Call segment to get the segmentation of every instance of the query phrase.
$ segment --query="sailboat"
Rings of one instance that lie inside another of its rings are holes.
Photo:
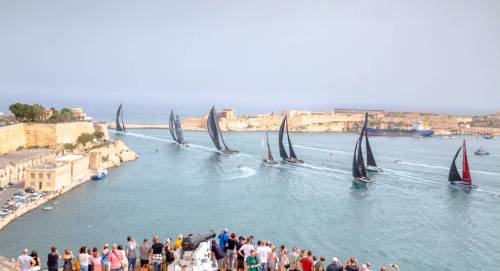
[[[187,145],[187,141],[185,139],[183,134],[182,129],[178,115],[177,114],[174,118],[174,113],[172,109],[171,111],[169,121],[169,129],[172,137],[175,142],[180,145],[183,146]]]
[[[122,104],[120,104],[117,110],[115,123],[116,125],[116,131],[121,132],[126,132],[126,130],[123,119],[123,115]],[[120,125],[120,121],[121,119],[121,123]]]
[[[304,161],[297,158],[297,157],[294,151],[290,138],[288,128],[288,124],[287,115],[285,115],[285,117],[282,122],[280,127],[279,134],[279,145],[280,155],[283,160],[290,163],[304,163]],[[286,126],[286,131],[290,155],[288,155],[286,151],[284,146],[283,139],[285,128]]]
[[[369,141],[368,136],[368,131],[367,133],[368,127],[368,113],[365,113],[365,122],[360,136],[362,141],[363,134],[365,138],[367,157],[367,161],[366,170],[372,172],[381,172],[382,170],[381,168],[377,166]],[[361,141],[360,144],[361,146]]]
[[[268,131],[266,131],[266,133],[262,140],[261,145],[262,155],[262,159],[264,163],[271,164],[276,164],[279,162],[275,160],[274,160],[270,147],[268,136]]]
[[[473,189],[478,187],[472,183],[466,149],[466,142],[464,139],[463,145],[459,148],[454,157],[450,168],[448,180],[452,186],[456,186]],[[461,150],[463,152],[462,171],[462,175],[460,175],[456,165],[456,160]]]
[[[216,110],[215,110],[214,106],[213,106],[209,113],[207,121],[207,126],[209,134],[212,140],[218,151],[224,154],[229,155],[234,155],[239,153],[239,151],[238,150],[230,149],[226,144],[223,138],[222,132],[219,125],[219,122]]]
[[[361,146],[361,136],[356,142],[356,143],[353,156],[352,169],[352,173],[354,181],[360,183],[369,183],[373,181],[367,176],[367,174],[366,169],[364,164],[362,151]]]

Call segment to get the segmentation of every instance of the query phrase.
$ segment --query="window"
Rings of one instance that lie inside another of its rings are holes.
[[[35,173],[31,173],[31,178],[34,179],[35,179]]]
[[[43,179],[43,173],[39,173],[39,179]]]
[[[47,175],[47,179],[51,179],[51,173],[50,173],[45,174]]]

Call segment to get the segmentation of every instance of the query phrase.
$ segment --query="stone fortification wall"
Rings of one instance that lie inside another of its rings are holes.
[[[25,141],[23,124],[16,124],[0,127],[0,154],[9,153],[7,152],[15,151],[19,147],[23,147],[26,143]]]
[[[89,122],[70,122],[68,123],[49,124],[35,123],[28,123],[24,124],[24,131],[26,143],[26,147],[55,147],[67,143],[75,143],[78,137],[83,133],[93,133],[95,130],[93,124]]]

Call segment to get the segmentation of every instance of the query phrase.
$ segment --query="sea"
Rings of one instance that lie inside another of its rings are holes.
[[[306,133],[294,132],[290,134],[297,156],[305,160],[305,164],[287,164],[269,165],[261,163],[261,142],[264,132],[225,132],[224,137],[229,146],[240,151],[239,155],[227,156],[216,152],[207,132],[184,132],[190,147],[179,147],[173,143],[168,130],[154,129],[136,129],[124,134],[111,133],[112,138],[124,140],[129,147],[138,153],[139,159],[110,170],[106,180],[88,182],[45,205],[55,207],[49,211],[39,208],[15,221],[0,231],[0,254],[9,258],[18,257],[23,248],[36,249],[45,261],[49,247],[70,248],[75,252],[82,245],[101,248],[104,243],[125,244],[129,234],[139,241],[157,234],[163,240],[176,237],[180,233],[206,233],[213,229],[218,233],[225,227],[239,235],[247,236],[252,235],[258,240],[268,240],[277,245],[295,246],[312,250],[317,256],[324,255],[329,261],[334,255],[344,261],[349,257],[355,257],[361,262],[370,261],[377,270],[382,265],[396,263],[404,270],[463,270],[479,268],[495,270],[500,264],[500,139],[485,140],[477,137],[467,136],[472,181],[480,187],[471,191],[450,187],[447,178],[451,160],[465,137],[453,139],[432,138],[399,138],[373,137],[370,142],[377,162],[384,171],[371,175],[375,182],[365,186],[354,185],[351,175],[352,158],[357,135],[346,133]],[[278,133],[269,133],[273,154],[278,157]],[[481,146],[490,152],[490,156],[475,156],[472,152]]]

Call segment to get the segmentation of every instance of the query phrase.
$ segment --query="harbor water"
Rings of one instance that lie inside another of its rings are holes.
[[[139,159],[110,170],[106,181],[89,182],[46,204],[55,208],[47,212],[40,208],[10,224],[0,232],[0,254],[9,258],[18,256],[24,248],[36,249],[45,261],[48,250],[54,244],[61,251],[66,248],[76,249],[85,244],[101,248],[104,243],[125,243],[127,235],[133,235],[139,241],[156,233],[163,240],[176,237],[178,233],[204,233],[211,229],[219,231],[226,227],[240,235],[254,235],[258,239],[266,239],[278,245],[297,246],[312,249],[317,255],[336,256],[343,261],[352,256],[362,261],[370,261],[377,267],[383,264],[398,263],[403,270],[464,270],[479,266],[487,269],[496,268],[500,263],[500,140],[467,137],[472,179],[480,187],[472,192],[448,187],[447,180],[450,163],[462,139],[420,138],[371,138],[371,145],[378,163],[385,171],[372,176],[377,181],[365,187],[353,186],[351,174],[352,155],[357,135],[332,133],[290,133],[296,154],[306,162],[301,165],[280,164],[275,166],[265,165],[260,160],[260,141],[264,134],[260,132],[224,133],[225,139],[229,146],[241,151],[240,155],[228,156],[216,153],[207,132],[184,132],[191,145],[185,148],[176,146],[170,139],[168,130],[145,130],[132,130],[126,135],[111,134],[116,138],[124,140],[129,147],[138,153]],[[278,158],[277,133],[269,133],[274,155]],[[490,156],[475,156],[472,152],[480,146],[491,152]]]

